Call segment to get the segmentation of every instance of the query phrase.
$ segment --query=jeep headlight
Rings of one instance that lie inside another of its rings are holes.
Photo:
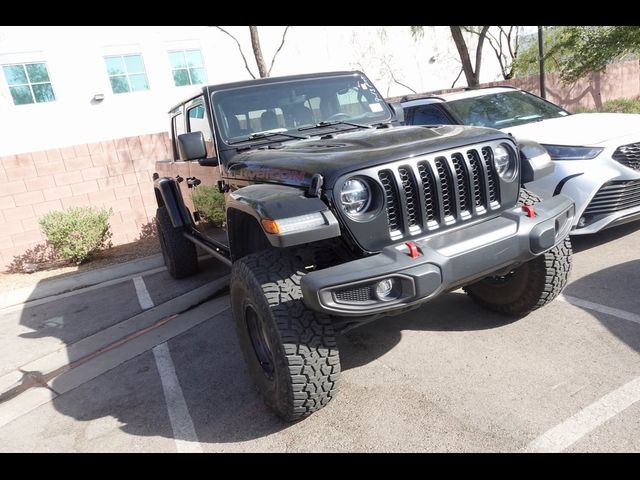
[[[371,192],[369,186],[363,181],[355,178],[351,178],[344,183],[340,194],[340,198],[343,208],[348,215],[356,215],[365,212],[371,201]]]
[[[504,144],[500,144],[494,148],[494,163],[496,171],[501,178],[506,181],[512,181],[517,173],[517,159],[513,150]]]

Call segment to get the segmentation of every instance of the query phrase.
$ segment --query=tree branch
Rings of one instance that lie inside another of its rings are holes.
[[[234,36],[226,30],[219,26],[213,26],[229,36],[230,37],[235,41],[238,47],[238,49],[242,57],[246,69],[253,79],[257,78],[256,77],[250,69],[248,65],[247,60],[243,52],[240,44],[236,37]]]
[[[280,45],[276,51],[272,59],[268,72],[268,76],[270,76],[274,63],[278,54],[282,48],[285,42],[285,38],[287,33],[290,26],[286,26],[282,36],[282,39]]]

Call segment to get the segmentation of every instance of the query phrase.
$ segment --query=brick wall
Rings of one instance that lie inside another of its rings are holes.
[[[572,112],[579,108],[600,108],[605,101],[620,98],[640,98],[640,61],[628,61],[608,65],[604,72],[595,72],[568,85],[561,83],[558,73],[550,73],[545,76],[546,99]],[[499,85],[510,85],[540,95],[539,75],[535,75],[507,80],[485,83],[480,86],[484,87]],[[461,88],[445,89],[427,93],[438,94],[462,90]],[[392,97],[389,101],[399,101],[401,97]]]
[[[112,208],[113,214],[110,220],[113,234],[112,240],[115,245],[134,241],[139,236],[141,227],[155,216],[156,205],[151,178],[155,161],[167,159],[171,148],[169,137],[164,133],[124,138],[43,151],[0,157],[0,268],[8,265],[15,255],[19,255],[44,240],[38,224],[38,218],[48,211],[83,205]]]

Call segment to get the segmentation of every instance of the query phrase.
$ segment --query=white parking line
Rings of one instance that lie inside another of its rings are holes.
[[[525,451],[532,452],[559,452],[567,448],[596,428],[633,404],[640,400],[640,376],[606,395],[557,426],[552,428],[534,440],[526,447]]]
[[[142,309],[145,310],[153,307],[154,304],[150,296],[143,279],[141,276],[138,276],[133,278],[135,288],[139,303]]]
[[[158,370],[161,380],[167,405],[168,412],[174,435],[176,445],[178,453],[202,453],[202,449],[197,437],[193,423],[181,388],[178,380],[167,343],[165,342],[158,345],[152,349],[154,354]]]
[[[640,315],[619,309],[610,307],[596,303],[570,296],[562,294],[557,297],[557,298],[562,301],[569,303],[576,306],[596,311],[639,324],[640,324]]]

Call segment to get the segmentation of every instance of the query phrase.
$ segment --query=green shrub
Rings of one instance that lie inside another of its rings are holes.
[[[640,98],[636,99],[621,98],[617,99],[611,100],[605,102],[600,109],[588,109],[580,108],[576,110],[576,113],[589,113],[596,112],[619,113],[640,113]]]
[[[201,185],[194,189],[193,198],[194,206],[204,217],[207,220],[217,227],[223,227],[226,219],[224,195],[218,191],[217,187],[214,187],[205,185]]]
[[[66,260],[79,264],[90,258],[94,253],[103,248],[111,246],[111,234],[108,220],[112,213],[112,209],[94,209],[90,207],[73,207],[63,211],[51,211],[40,218],[39,223],[49,243],[53,248],[57,255]]]

